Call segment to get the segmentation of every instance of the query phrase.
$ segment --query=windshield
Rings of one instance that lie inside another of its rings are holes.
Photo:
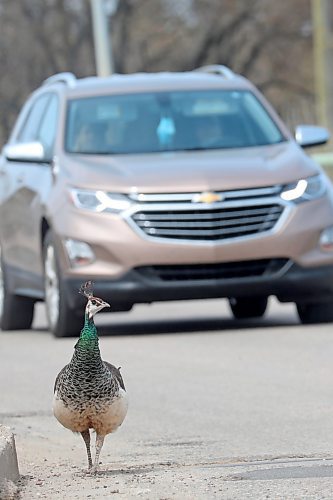
[[[151,153],[167,151],[208,150],[215,149],[252,147],[277,143],[285,140],[281,132],[264,107],[250,91],[219,90],[178,91],[101,96],[77,99],[69,101],[65,135],[65,148],[67,152],[81,154],[124,154]]]

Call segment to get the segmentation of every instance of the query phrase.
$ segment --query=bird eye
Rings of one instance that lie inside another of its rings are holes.
[[[91,301],[92,305],[96,305],[96,300],[93,300]]]

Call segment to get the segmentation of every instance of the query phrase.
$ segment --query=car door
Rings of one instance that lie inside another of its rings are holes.
[[[42,204],[51,188],[52,180],[51,164],[47,159],[51,159],[53,155],[53,148],[57,124],[58,106],[58,98],[56,94],[46,92],[34,100],[23,124],[11,142],[17,144],[38,141],[42,143],[46,152],[45,161],[41,162],[27,161],[13,161],[2,157],[2,187],[3,191],[1,205],[1,243],[4,260],[17,284],[19,286],[42,290],[43,285],[42,274],[42,266],[40,256],[40,226],[43,209]]]

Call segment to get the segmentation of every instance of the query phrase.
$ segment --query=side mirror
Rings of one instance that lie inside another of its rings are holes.
[[[308,125],[298,125],[295,130],[295,137],[296,141],[302,148],[311,147],[324,144],[328,142],[330,138],[330,133],[326,128],[318,126]]]
[[[50,161],[46,157],[44,146],[39,142],[28,142],[24,143],[10,144],[4,146],[3,151],[4,156],[10,161],[25,162],[46,162]]]

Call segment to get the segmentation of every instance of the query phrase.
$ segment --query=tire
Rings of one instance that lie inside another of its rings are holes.
[[[298,315],[300,320],[302,324],[311,324],[328,323],[333,322],[333,304],[329,302],[323,303],[300,303],[296,304]]]
[[[55,337],[67,337],[79,335],[83,325],[83,316],[78,317],[76,311],[70,307],[66,299],[66,295],[64,286],[60,271],[59,262],[52,232],[48,231],[44,239],[43,252],[44,276],[45,302],[49,329]]]
[[[262,317],[265,313],[267,307],[268,299],[267,297],[263,297],[247,298],[241,297],[243,298],[233,298],[229,299],[229,304],[234,317],[237,319],[242,319],[257,318]]]
[[[25,330],[30,329],[32,324],[34,311],[34,300],[27,297],[17,295],[11,292],[8,287],[8,272],[2,258],[0,250],[0,326],[1,330]]]

